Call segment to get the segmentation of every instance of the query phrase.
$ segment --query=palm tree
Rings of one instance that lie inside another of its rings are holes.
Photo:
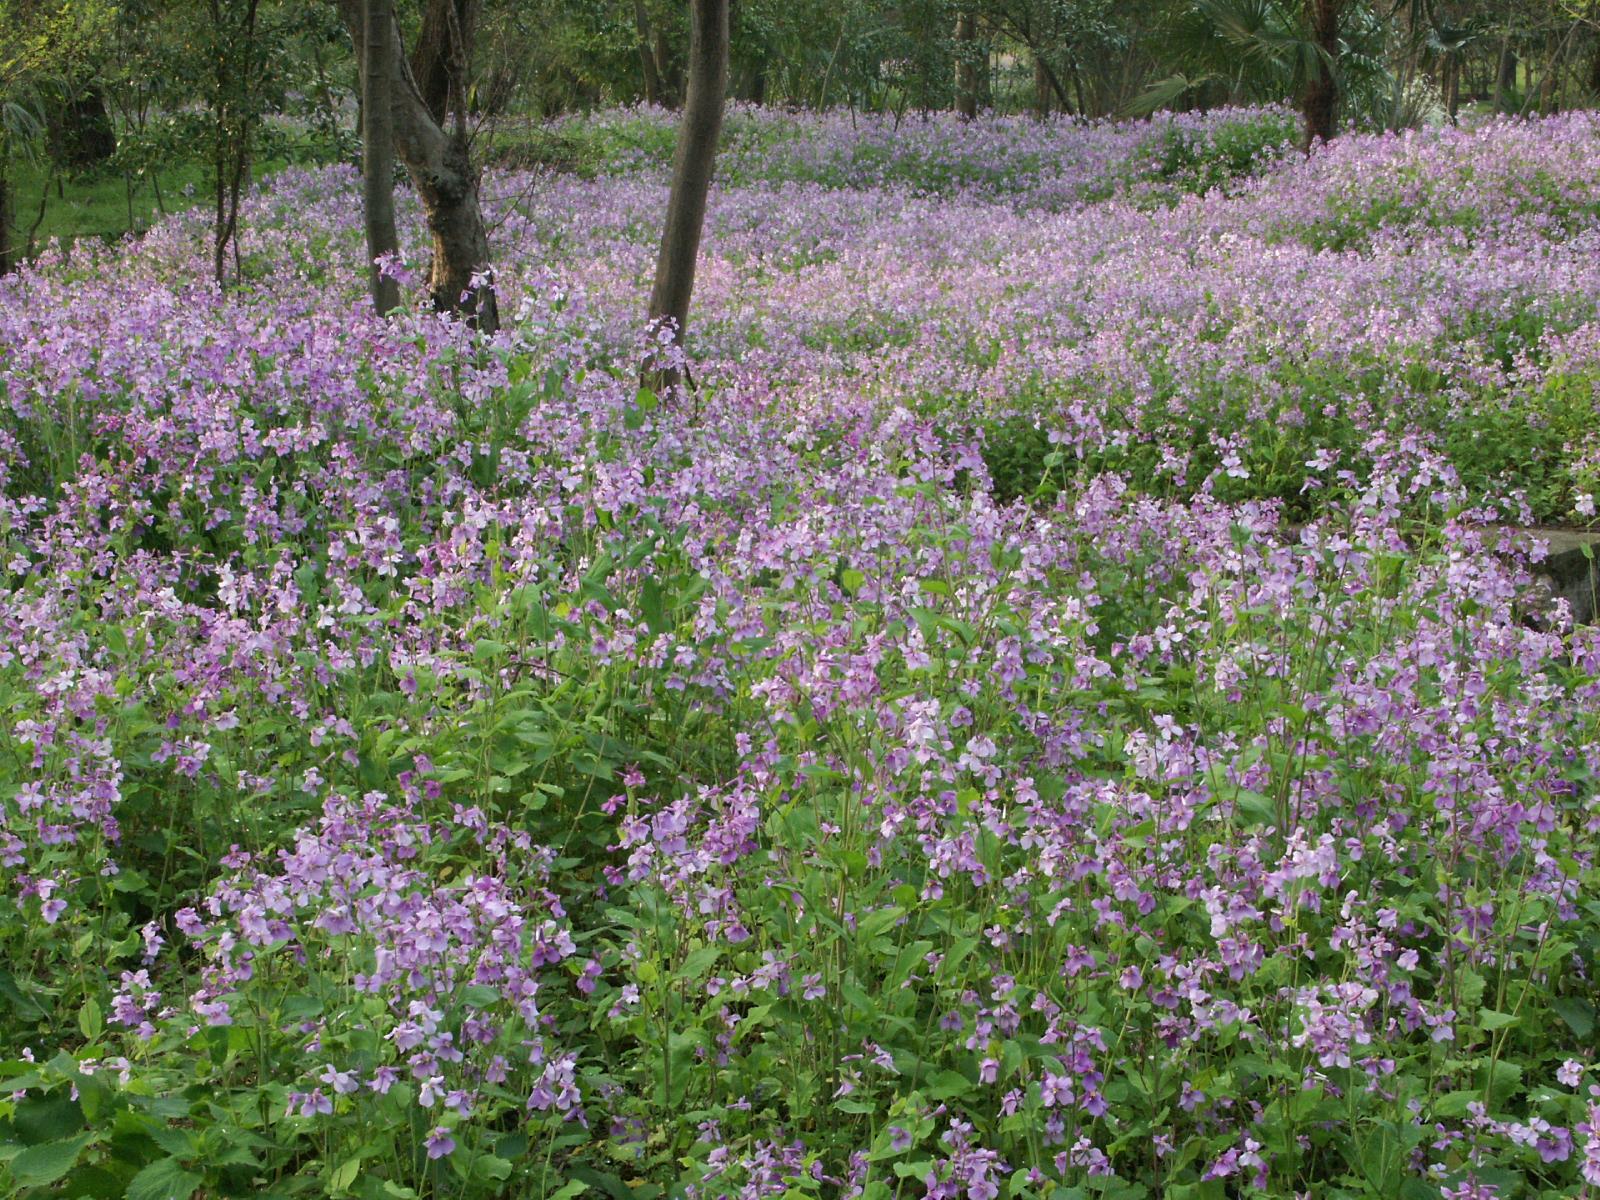
[[[1341,89],[1341,70],[1348,53],[1341,40],[1341,23],[1350,0],[1194,0],[1177,15],[1170,39],[1183,69],[1151,86],[1130,107],[1144,113],[1187,98],[1201,103],[1263,101],[1297,97],[1305,122],[1306,147],[1334,136]]]

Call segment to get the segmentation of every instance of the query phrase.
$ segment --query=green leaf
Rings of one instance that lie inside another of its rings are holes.
[[[486,638],[475,641],[473,651],[475,660],[480,662],[497,658],[503,655],[508,648],[505,643]]]
[[[1435,1101],[1432,1107],[1432,1113],[1437,1118],[1451,1118],[1463,1116],[1472,1102],[1482,1099],[1482,1093],[1478,1090],[1457,1090],[1445,1094]]]
[[[464,1002],[473,1007],[480,1009],[489,1007],[497,1003],[500,998],[500,993],[495,987],[484,984],[470,984],[460,989],[460,994]]]
[[[1485,1030],[1496,1031],[1517,1024],[1520,1019],[1515,1015],[1485,1008],[1480,1008],[1478,1016],[1480,1026]]]
[[[1579,1039],[1588,1040],[1595,1030],[1595,1007],[1591,1002],[1577,997],[1561,997],[1552,1001],[1551,1007]]]
[[[348,1190],[354,1183],[360,1171],[361,1159],[359,1155],[347,1160],[334,1170],[329,1179],[329,1186],[331,1192],[338,1193]]]
[[[642,584],[640,610],[650,631],[658,635],[667,631],[669,627],[663,591],[658,581],[653,577],[647,577]]]
[[[85,1000],[78,1014],[78,1025],[86,1040],[92,1043],[99,1038],[104,1028],[103,1013],[97,1000],[91,996]]]
[[[76,1137],[27,1147],[11,1161],[11,1174],[17,1184],[24,1187],[34,1187],[46,1185],[62,1178],[72,1169],[82,1151],[95,1139],[93,1134],[85,1133]]]
[[[452,1156],[452,1163],[458,1173],[466,1182],[503,1181],[511,1176],[512,1164],[507,1160],[491,1154],[483,1154],[471,1158],[461,1155]]]
[[[0,998],[8,1001],[15,1015],[22,1020],[31,1022],[45,1019],[49,1014],[46,1008],[40,1005],[34,998],[23,991],[10,971],[0,970]]]
[[[1270,825],[1276,822],[1278,815],[1276,806],[1270,798],[1260,793],[1246,789],[1235,789],[1232,796],[1236,818],[1241,825]]]
[[[717,961],[722,951],[722,947],[713,945],[700,948],[689,954],[676,974],[679,978],[692,981],[701,979]]]
[[[39,1143],[63,1139],[84,1128],[84,1119],[80,1105],[63,1094],[28,1097],[17,1105],[13,1118],[16,1129],[24,1142]],[[16,1089],[19,1084],[11,1080],[8,1090]]]
[[[841,572],[840,579],[841,585],[845,591],[851,595],[858,594],[865,582],[866,577],[863,572],[853,568],[847,568]]]
[[[589,1185],[584,1181],[577,1179],[573,1179],[555,1192],[550,1194],[548,1200],[568,1200],[589,1190]]]
[[[966,1094],[972,1090],[975,1085],[965,1076],[953,1070],[941,1070],[933,1076],[928,1092],[929,1096],[937,1100],[945,1100]]]
[[[179,1159],[170,1157],[152,1162],[140,1171],[129,1181],[125,1194],[126,1200],[188,1200],[204,1181],[201,1176],[182,1167]]]

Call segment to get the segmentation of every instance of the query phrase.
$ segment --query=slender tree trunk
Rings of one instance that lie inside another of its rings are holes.
[[[1330,141],[1335,135],[1335,120],[1338,92],[1336,71],[1339,55],[1339,20],[1344,0],[1306,0],[1308,18],[1314,42],[1320,52],[1316,70],[1308,74],[1302,99],[1302,110],[1305,127],[1305,147],[1307,154],[1316,141]]]
[[[670,323],[672,339],[681,350],[683,346],[708,195],[723,116],[729,64],[728,0],[692,0],[688,89],[679,129],[670,196],[649,306],[652,328]],[[646,363],[642,378],[663,388],[679,382],[677,366]]]
[[[393,115],[391,74],[395,56],[395,31],[390,0],[363,0],[365,37],[363,45],[363,171],[365,228],[371,292],[378,314],[384,315],[399,306],[398,282],[379,268],[377,258],[399,252],[393,200]]]
[[[963,11],[958,14],[955,29],[956,55],[955,70],[957,111],[963,119],[971,120],[977,116],[978,94],[978,73],[975,58],[977,51],[977,37],[976,22],[971,12]]]
[[[226,283],[226,267],[231,245],[236,279],[241,272],[242,256],[238,239],[238,224],[242,193],[247,182],[253,140],[260,118],[256,105],[261,60],[258,32],[259,0],[245,0],[242,13],[233,14],[222,0],[210,0],[208,6],[215,53],[215,73],[212,81],[213,165],[215,171],[213,273],[219,287]]]
[[[449,8],[458,0],[428,0],[430,12],[424,21],[432,20],[449,30],[446,40],[434,42],[436,52],[449,57],[444,69],[446,96],[454,95],[457,109],[455,127],[447,132],[430,107],[406,59],[397,30],[391,41],[390,105],[394,150],[407,170],[422,206],[433,244],[429,289],[435,310],[459,314],[476,328],[489,333],[498,328],[498,309],[491,276],[487,231],[480,204],[478,171],[471,162],[461,102],[466,88],[458,73],[471,54],[465,31]],[[355,46],[363,44],[362,0],[339,0],[340,14]]]
[[[662,102],[667,108],[677,108],[683,95],[683,79],[682,66],[669,51],[665,32],[658,25],[654,32],[654,55]]]
[[[1038,50],[1032,52],[1033,62],[1033,86],[1035,115],[1042,120],[1048,118],[1051,110],[1051,102],[1052,86],[1049,68]]]
[[[9,176],[0,163],[0,275],[8,274],[15,269],[20,260],[20,248],[16,243],[16,228],[13,189]]]
[[[660,105],[662,101],[661,83],[654,52],[651,45],[651,26],[644,0],[634,0],[633,8],[638,44],[638,51],[641,62],[645,99],[650,105]]]

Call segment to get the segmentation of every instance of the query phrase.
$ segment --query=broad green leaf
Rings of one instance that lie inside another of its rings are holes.
[[[203,1182],[202,1176],[185,1169],[178,1158],[168,1157],[149,1164],[130,1180],[125,1193],[126,1200],[188,1200]]]
[[[1561,997],[1552,1001],[1551,1008],[1556,1013],[1578,1038],[1588,1040],[1595,1031],[1595,1006],[1589,1001],[1576,997]]]
[[[1495,1031],[1517,1024],[1520,1019],[1515,1015],[1485,1008],[1480,1008],[1478,1015],[1479,1024],[1484,1030]]]
[[[75,1137],[27,1147],[11,1161],[11,1174],[16,1183],[25,1187],[37,1187],[52,1183],[66,1175],[75,1165],[80,1154],[95,1139],[93,1134],[85,1133]]]

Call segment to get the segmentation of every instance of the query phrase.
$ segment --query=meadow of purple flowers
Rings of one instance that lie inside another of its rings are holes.
[[[662,398],[636,389],[643,296],[664,199],[661,114],[607,113],[554,131],[592,156],[584,173],[502,172],[489,179],[506,331],[484,342],[431,315],[377,320],[365,300],[356,176],[340,169],[276,175],[248,202],[241,287],[208,287],[202,219],[176,216],[131,245],[55,252],[0,286],[0,867],[1,1192],[6,1195],[968,1198],[1553,1197],[1600,1194],[1600,1078],[1595,1027],[1600,945],[1600,634],[1551,610],[1534,573],[1544,548],[1513,526],[1587,520],[1600,484],[1600,118],[1589,114],[1393,137],[1350,136],[1302,161],[1285,114],[1261,110],[1125,126],[734,115],[696,293],[694,393]]]

